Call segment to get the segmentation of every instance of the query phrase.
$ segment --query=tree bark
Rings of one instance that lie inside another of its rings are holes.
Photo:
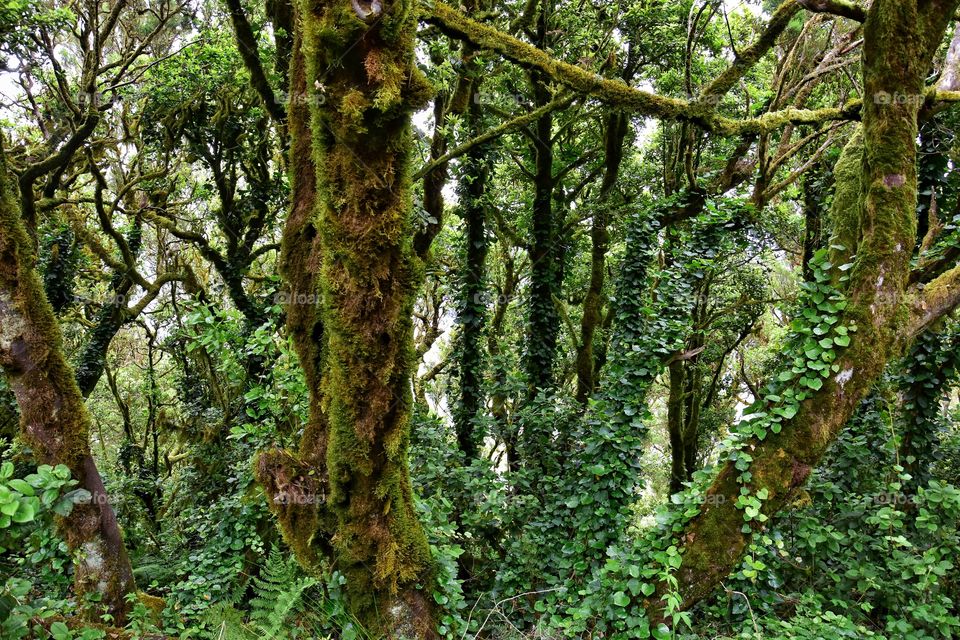
[[[845,161],[860,163],[857,185],[842,185],[860,195],[854,202],[835,201],[834,215],[852,223],[856,244],[844,250],[835,250],[830,261],[840,265],[855,254],[855,262],[846,291],[849,304],[840,322],[860,327],[849,347],[837,359],[841,371],[826,381],[821,390],[804,402],[796,416],[785,423],[782,431],[747,445],[752,459],[750,489],[768,491],[760,512],[770,517],[789,503],[889,361],[910,337],[904,326],[911,250],[915,242],[917,185],[916,162],[917,115],[924,93],[924,79],[948,22],[958,3],[954,0],[938,2],[878,0],[871,5],[864,29],[864,100],[862,144],[848,145]],[[743,512],[734,505],[742,489],[734,463],[727,462],[712,484],[700,512],[686,525],[681,537],[683,562],[675,575],[684,610],[707,596],[736,565],[758,526],[756,518],[745,533]],[[661,584],[651,603],[653,619],[662,618],[667,585]]]
[[[76,505],[68,516],[59,520],[58,525],[71,550],[78,554],[75,566],[75,590],[79,598],[98,593],[103,611],[112,615],[116,624],[124,624],[129,608],[124,596],[136,591],[132,570],[124,545],[121,532],[90,451],[88,441],[90,422],[81,393],[63,351],[60,329],[36,271],[36,255],[7,182],[5,161],[0,150],[0,240],[0,365],[19,406],[23,438],[33,450],[37,463],[67,466],[80,487],[89,491],[92,497],[89,503]]]
[[[623,157],[623,144],[629,129],[629,119],[625,113],[613,110],[607,114],[604,140],[605,150],[605,171],[591,225],[591,274],[587,293],[584,300],[580,337],[576,357],[577,383],[577,400],[584,404],[596,388],[596,376],[599,369],[594,353],[594,341],[603,316],[606,257],[609,243],[608,220],[609,197],[617,181]]]
[[[412,307],[422,271],[412,245],[410,158],[410,113],[425,104],[431,90],[414,65],[415,5],[409,0],[367,3],[362,0],[325,0],[298,4],[292,100],[309,106],[305,113],[290,112],[294,182],[293,206],[285,233],[283,265],[292,290],[305,296],[291,295],[287,320],[311,389],[311,418],[298,453],[272,452],[260,456],[257,469],[285,535],[301,559],[315,567],[323,554],[346,579],[345,593],[348,610],[372,636],[436,638],[433,598],[434,568],[427,541],[415,514],[407,462],[411,407],[412,343]],[[310,146],[312,163],[301,154]]]
[[[111,281],[110,296],[97,316],[88,338],[76,360],[76,380],[82,396],[87,399],[95,388],[103,374],[106,363],[106,356],[113,339],[123,326],[132,320],[126,312],[130,293],[135,284],[128,273],[115,273]],[[134,259],[139,255],[142,241],[142,222],[137,218],[126,239]]]
[[[535,162],[534,183],[535,192],[532,207],[530,298],[528,308],[527,348],[524,363],[531,398],[540,390],[552,388],[554,381],[554,365],[560,322],[554,299],[557,293],[557,235],[553,212],[553,193],[555,185],[553,170],[553,113],[547,113],[536,122],[534,133]],[[532,79],[536,108],[550,103],[552,98],[545,75],[534,73]],[[539,31],[545,32],[545,24]]]

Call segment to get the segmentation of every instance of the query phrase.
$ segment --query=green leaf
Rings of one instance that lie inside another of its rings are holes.
[[[627,607],[630,603],[630,598],[624,591],[619,591],[614,594],[613,599],[614,604],[619,607]]]
[[[19,502],[19,508],[15,514],[11,514],[12,521],[16,523],[24,523],[32,521],[35,515],[35,507],[33,503],[28,501]]]
[[[74,504],[71,500],[65,498],[56,502],[52,509],[56,514],[65,517],[69,515],[72,511]]]
[[[56,640],[69,640],[73,637],[67,625],[59,620],[51,624],[50,629],[51,636]]]
[[[26,496],[33,496],[35,495],[33,487],[31,486],[25,481],[21,479],[14,479],[9,481],[9,486],[18,491],[22,494]]]

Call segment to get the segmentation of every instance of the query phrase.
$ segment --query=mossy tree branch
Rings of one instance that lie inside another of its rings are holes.
[[[912,340],[923,332],[937,323],[940,319],[956,310],[960,305],[960,264],[947,271],[927,284],[914,288],[912,299],[911,314],[904,337],[908,340]]]
[[[788,0],[780,5],[774,13],[761,35],[753,44],[737,53],[732,65],[726,68],[717,78],[701,91],[698,102],[707,104],[715,103],[716,99],[726,94],[752,68],[773,48],[777,39],[789,25],[794,16],[800,12],[800,3],[795,0]]]
[[[284,128],[287,116],[285,109],[276,96],[264,70],[259,54],[257,40],[240,0],[225,0],[233,26],[239,53],[250,76],[250,83],[262,101],[267,111],[276,124]]]
[[[588,95],[608,104],[639,115],[694,123],[705,131],[728,135],[747,134],[775,130],[788,124],[812,124],[835,120],[855,120],[859,118],[860,104],[854,100],[843,107],[812,110],[798,109],[786,109],[765,114],[756,118],[737,120],[718,115],[712,100],[694,102],[666,97],[631,87],[621,81],[606,78],[577,66],[557,60],[535,47],[510,36],[495,28],[473,21],[444,3],[435,2],[424,9],[423,20],[434,25],[452,37],[466,41],[479,48],[492,51],[525,68],[541,72],[579,94]],[[725,75],[724,83],[734,81],[750,68],[744,63],[734,70]],[[760,42],[754,52],[758,60],[760,51],[769,50],[764,42]],[[789,14],[789,6],[781,11]],[[714,90],[722,92],[722,84]],[[790,0],[789,4],[795,6],[795,0]]]
[[[816,13],[825,13],[863,23],[866,19],[866,10],[857,3],[846,0],[797,0],[798,4],[809,11]]]

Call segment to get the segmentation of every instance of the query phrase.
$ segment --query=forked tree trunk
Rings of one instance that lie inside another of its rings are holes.
[[[415,514],[407,462],[411,407],[412,307],[422,273],[412,247],[410,156],[410,113],[429,99],[429,86],[414,66],[415,4],[410,0],[367,3],[363,0],[298,1],[290,116],[294,201],[284,238],[283,269],[292,291],[287,318],[311,390],[311,415],[299,452],[269,452],[260,457],[257,470],[287,540],[305,564],[317,566],[324,558],[346,578],[345,592],[348,610],[374,637],[431,638],[437,634],[433,603],[434,571],[427,540]]]
[[[7,181],[5,161],[0,150],[0,365],[19,406],[21,430],[24,439],[31,448],[38,463],[67,466],[80,486],[93,496],[89,504],[77,504],[68,516],[59,520],[58,525],[71,550],[77,554],[75,569],[75,589],[79,599],[96,594],[103,611],[112,615],[116,624],[124,624],[129,607],[124,596],[135,591],[134,577],[116,518],[107,498],[102,480],[89,450],[89,418],[73,372],[64,355],[60,329],[36,271],[36,256]]]
[[[891,358],[901,350],[909,337],[911,291],[907,290],[911,255],[916,235],[916,146],[918,115],[924,93],[924,78],[958,1],[876,0],[870,7],[864,30],[864,100],[862,136],[854,136],[837,165],[838,184],[833,213],[835,226],[847,236],[848,250],[835,250],[830,262],[841,264],[856,255],[846,294],[850,303],[839,322],[859,326],[850,346],[838,357],[839,372],[825,382],[821,390],[804,402],[794,419],[785,422],[782,431],[747,447],[752,458],[750,489],[755,492],[766,489],[761,512],[770,517],[790,502]],[[707,596],[735,568],[758,525],[756,518],[745,533],[743,511],[734,506],[741,488],[734,463],[727,463],[716,478],[698,515],[688,523],[682,534],[682,564],[676,574],[683,609]],[[923,323],[944,296],[938,282],[922,294],[931,301],[920,310]],[[662,584],[648,604],[655,618],[661,616],[666,585]]]

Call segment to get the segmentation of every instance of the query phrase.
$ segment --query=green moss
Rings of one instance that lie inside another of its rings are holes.
[[[324,557],[348,579],[345,588],[350,613],[376,635],[412,624],[422,638],[435,634],[430,597],[433,567],[425,534],[417,521],[407,466],[411,403],[409,382],[413,367],[411,310],[423,270],[412,248],[409,114],[426,102],[431,90],[414,63],[415,19],[411,0],[385,3],[382,18],[366,23],[355,14],[350,1],[299,2],[304,88],[319,92],[301,118],[291,109],[291,139],[302,155],[308,146],[315,182],[295,182],[294,207],[285,237],[284,271],[293,288],[317,292],[321,303],[311,314],[298,310],[290,326],[301,357],[317,363],[309,375],[313,429],[297,453],[271,452],[259,457],[257,473],[269,496],[281,495],[285,487],[304,486],[305,478],[318,478],[305,492],[323,496],[322,505],[271,504],[285,538],[303,562],[316,567]],[[305,229],[316,230],[312,247],[306,247]]]
[[[161,615],[166,606],[166,602],[163,598],[151,595],[142,591],[138,591],[137,594],[139,600],[147,609],[151,614],[151,623],[160,624],[161,619]]]
[[[834,199],[829,221],[832,227],[831,245],[838,248],[832,249],[831,260],[834,264],[845,264],[855,252],[860,240],[859,233],[861,215],[860,211],[862,192],[863,137],[862,128],[858,127],[845,147],[834,167]]]
[[[942,6],[924,5],[919,15],[917,3],[878,0],[871,5],[864,33],[864,94],[862,130],[847,147],[836,172],[838,183],[833,215],[837,236],[851,245],[837,256],[856,256],[848,280],[842,281],[848,304],[840,323],[858,325],[850,346],[837,358],[838,373],[825,381],[821,389],[802,403],[799,411],[780,432],[749,443],[750,467],[749,489],[757,493],[765,490],[761,513],[770,517],[799,495],[813,465],[817,464],[893,355],[898,352],[906,314],[904,294],[916,232],[916,145],[918,106],[917,100],[883,100],[881,96],[922,96],[923,82],[934,52],[957,2]],[[719,474],[708,492],[726,499],[708,502],[683,530],[684,562],[677,574],[684,609],[706,596],[732,569],[749,540],[754,524],[744,533],[742,512],[735,506],[741,487],[734,479],[738,473],[731,460]]]
[[[841,107],[814,110],[788,109],[745,120],[735,120],[718,115],[712,99],[694,102],[664,97],[631,87],[621,81],[608,79],[577,66],[564,63],[553,58],[549,54],[493,28],[470,19],[444,3],[434,2],[426,9],[424,19],[434,24],[453,37],[467,41],[479,48],[493,51],[526,68],[540,72],[580,94],[589,95],[610,105],[639,114],[667,120],[682,120],[694,123],[705,130],[727,135],[769,132],[790,124],[813,124],[833,120],[858,119],[861,105],[858,100]],[[772,46],[772,40],[789,22],[789,18],[798,11],[795,2],[781,5],[764,35],[754,46],[744,51],[744,57],[720,77],[704,96],[710,99],[721,94]]]
[[[103,498],[104,488],[89,449],[90,420],[74,374],[65,357],[60,329],[37,272],[32,240],[27,233],[7,179],[5,158],[0,148],[0,366],[19,404],[22,436],[40,464],[65,465],[82,488]],[[58,519],[58,530],[77,557],[75,568],[75,590],[79,596],[96,592],[101,607],[122,623],[130,607],[124,596],[135,589],[132,571],[112,508],[102,499],[88,504],[76,505],[67,517]]]

